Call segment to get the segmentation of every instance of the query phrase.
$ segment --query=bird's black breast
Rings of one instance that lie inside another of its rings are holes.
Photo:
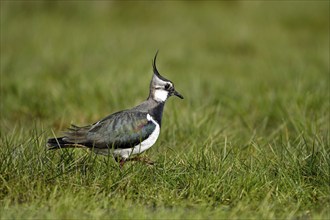
[[[161,126],[163,111],[164,107],[164,103],[159,103],[158,105],[153,108],[149,111],[150,114],[159,125],[160,126]]]

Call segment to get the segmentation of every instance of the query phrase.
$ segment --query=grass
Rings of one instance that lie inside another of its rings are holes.
[[[330,216],[329,164],[329,99],[329,1],[217,2],[94,2],[39,2],[1,1],[1,66],[0,219],[97,219],[101,218],[142,219],[235,219],[239,218],[264,219],[326,219]],[[121,170],[111,157],[98,156],[88,151],[76,149],[46,151],[45,144],[47,138],[57,135],[72,123],[82,125],[92,123],[113,112],[134,106],[146,98],[151,74],[151,60],[159,48],[158,67],[160,72],[174,82],[178,91],[185,96],[184,100],[172,98],[166,104],[161,134],[155,146],[144,154],[156,161],[156,165],[148,166],[138,163],[129,163]]]

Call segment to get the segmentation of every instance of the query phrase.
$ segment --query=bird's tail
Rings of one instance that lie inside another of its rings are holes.
[[[51,150],[63,148],[68,148],[73,147],[72,145],[73,143],[65,141],[65,140],[62,139],[65,137],[59,137],[57,138],[52,138],[48,139],[47,144],[48,149]]]

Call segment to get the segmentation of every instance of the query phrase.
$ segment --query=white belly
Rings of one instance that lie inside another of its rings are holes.
[[[122,149],[115,149],[113,152],[114,157],[119,156],[126,159],[127,158],[132,155],[137,154],[139,154],[145,151],[151,147],[153,145],[154,145],[157,140],[160,133],[160,127],[158,123],[148,114],[147,117],[148,121],[151,121],[157,126],[148,138],[132,148]]]

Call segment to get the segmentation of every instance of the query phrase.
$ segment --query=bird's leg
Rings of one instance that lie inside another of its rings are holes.
[[[121,169],[123,167],[126,161],[126,160],[122,158],[119,163]]]
[[[117,164],[118,162],[121,169],[124,165],[126,161],[126,159],[118,157],[115,157],[115,162],[116,160]]]

